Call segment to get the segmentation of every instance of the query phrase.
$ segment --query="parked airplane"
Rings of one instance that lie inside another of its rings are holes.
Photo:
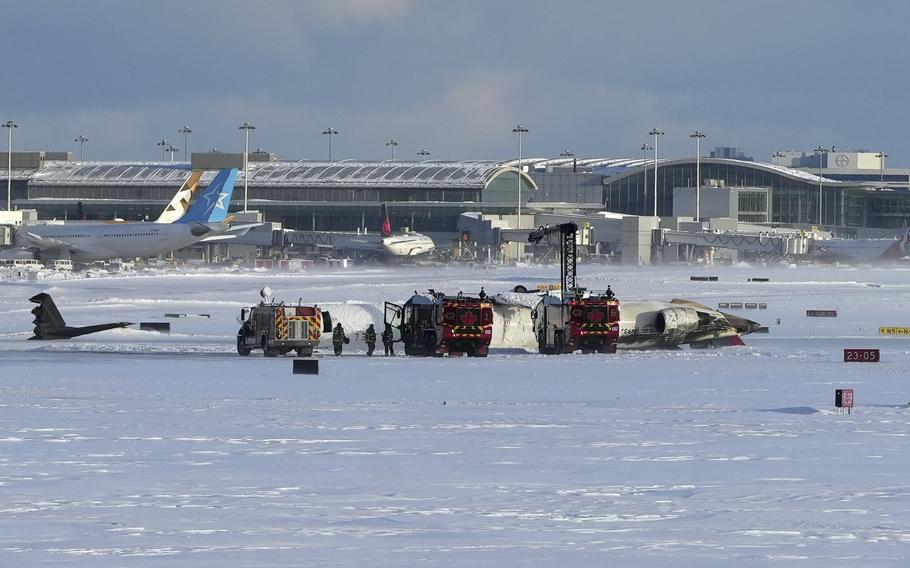
[[[50,295],[42,292],[30,298],[30,301],[40,304],[31,311],[35,315],[34,324],[34,336],[28,339],[38,340],[68,339],[79,336],[117,328],[122,328],[133,324],[129,322],[119,322],[77,327],[67,326]]]
[[[388,215],[387,206],[383,203],[382,208],[383,223],[382,221],[382,247],[385,252],[392,256],[417,256],[430,253],[435,249],[435,245],[431,238],[425,235],[411,231],[406,232],[398,235],[392,235],[391,231],[391,227]]]
[[[422,234],[409,231],[393,235],[386,206],[382,204],[382,220],[380,232],[373,234],[346,232],[312,231],[289,231],[285,237],[288,244],[299,244],[326,248],[339,253],[349,252],[363,256],[398,257],[412,257],[427,254],[435,250],[435,245],[431,238]]]
[[[42,258],[69,258],[76,262],[87,262],[117,258],[147,257],[162,254],[203,241],[235,237],[246,233],[254,224],[232,227],[224,223],[238,169],[221,170],[184,216],[173,223],[155,223],[133,222],[109,224],[25,225],[16,232],[16,245],[24,249],[30,249]]]
[[[682,345],[689,345],[694,348],[743,344],[740,336],[754,332],[760,327],[758,323],[735,315],[721,312],[698,303],[674,298],[671,302],[655,301],[622,301],[620,307],[620,330],[617,348],[624,349],[676,348]],[[532,313],[544,301],[554,296],[543,293],[510,293],[494,295],[494,312],[496,316],[493,347],[517,347],[532,350],[538,348]]]
[[[910,255],[910,228],[901,239],[837,239],[815,240],[810,247],[809,254],[815,260],[822,262],[871,263],[892,261]]]

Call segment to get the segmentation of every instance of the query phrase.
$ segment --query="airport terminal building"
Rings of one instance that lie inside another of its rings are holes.
[[[488,213],[511,213],[515,210],[520,184],[523,200],[533,200],[538,187],[529,175],[501,162],[488,160],[453,162],[425,161],[421,162],[295,161],[249,160],[249,178],[244,177],[241,154],[194,155],[192,163],[131,163],[47,161],[24,168],[13,168],[13,204],[16,209],[38,209],[40,218],[75,219],[81,211],[88,219],[119,217],[130,220],[155,219],[193,168],[210,170],[201,178],[203,186],[213,177],[215,168],[241,167],[235,187],[231,211],[242,210],[244,201],[244,185],[248,187],[248,209],[261,212],[268,221],[282,223],[286,228],[326,231],[378,230],[381,204],[388,205],[393,228],[408,227],[418,231],[454,232],[460,213],[481,210]]]
[[[206,169],[203,185],[222,167],[240,167],[231,211],[243,209],[245,184],[248,188],[248,209],[260,211],[267,221],[282,223],[286,228],[323,231],[376,230],[382,204],[388,204],[393,227],[456,236],[459,215],[470,211],[491,215],[514,215],[520,197],[525,212],[562,212],[591,213],[603,210],[630,215],[649,216],[654,213],[655,165],[652,159],[620,159],[532,158],[518,162],[489,160],[445,161],[279,161],[263,151],[250,154],[249,177],[244,178],[242,154],[212,153],[194,154],[190,163],[79,162],[66,153],[24,152],[12,154],[12,196],[14,209],[36,209],[40,219],[110,218],[155,219],[193,168]],[[728,158],[701,158],[702,200],[711,200],[711,191],[734,188],[757,188],[753,191],[738,191],[738,207],[730,214],[745,222],[760,222],[793,227],[818,225],[820,212],[824,227],[860,227],[897,228],[910,225],[910,189],[901,180],[882,183],[846,176],[828,177],[823,167],[820,175],[783,165]],[[694,158],[657,161],[657,215],[663,218],[688,214],[674,206],[674,192],[695,186],[696,162]],[[0,184],[6,182],[6,167],[0,169]]]

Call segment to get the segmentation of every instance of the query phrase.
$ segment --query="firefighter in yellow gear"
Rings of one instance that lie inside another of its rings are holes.
[[[332,338],[332,342],[335,356],[342,355],[343,345],[351,342],[346,336],[343,328],[340,322],[338,322],[333,330]]]
[[[367,355],[371,357],[375,349],[377,336],[375,329],[373,324],[370,324],[364,333],[364,340],[367,346]]]

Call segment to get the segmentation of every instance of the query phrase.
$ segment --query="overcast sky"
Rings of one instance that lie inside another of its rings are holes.
[[[519,123],[531,130],[524,138],[524,156],[555,156],[567,149],[579,156],[636,157],[651,128],[662,128],[661,157],[693,156],[692,130],[705,131],[704,146],[736,145],[757,159],[767,160],[773,151],[789,147],[810,150],[820,144],[885,150],[889,165],[910,165],[907,123],[909,2],[897,1],[585,1],[316,0],[310,1],[58,1],[6,2],[2,10],[3,85],[0,94],[0,121],[16,120],[15,149],[79,150],[73,138],[87,136],[86,158],[105,160],[156,160],[162,155],[156,143],[164,137],[183,150],[182,125],[192,128],[190,150],[243,151],[242,122],[255,124],[250,149],[261,147],[288,159],[327,158],[326,127],[340,131],[334,142],[334,158],[384,159],[389,156],[385,141],[398,139],[396,158],[414,158],[422,147],[437,159],[511,158],[517,155],[517,137],[510,131]]]

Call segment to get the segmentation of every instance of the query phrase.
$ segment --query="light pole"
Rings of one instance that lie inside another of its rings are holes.
[[[80,161],[84,161],[84,151],[83,146],[85,142],[90,141],[86,136],[80,135],[73,141],[79,143],[80,151]]]
[[[883,186],[884,184],[883,180],[884,170],[885,159],[889,156],[882,151],[881,151],[874,155],[880,159],[880,185]]]
[[[653,147],[646,143],[644,143],[640,146],[642,163],[642,187],[641,210],[644,211],[644,204],[646,203],[647,169],[646,164],[646,152],[653,150]]]
[[[422,158],[426,158],[428,156],[430,156],[430,152],[425,149],[421,148],[416,154]]]
[[[518,192],[517,215],[517,228],[521,229],[521,206],[522,202],[521,197],[521,184],[522,162],[522,135],[530,131],[528,129],[519,124],[511,131],[518,134],[518,167],[517,186]]]
[[[666,134],[655,127],[648,134],[654,136],[654,147],[653,145],[654,153],[654,205],[653,214],[656,218],[658,209],[658,181],[657,177],[658,171],[658,136]]]
[[[399,145],[399,142],[394,139],[390,139],[389,141],[384,144],[388,147],[390,147],[391,153],[391,161],[394,161],[395,157],[395,147]]]
[[[188,147],[189,149],[188,138],[189,134],[193,131],[186,125],[185,125],[176,132],[184,135],[184,161],[188,161]]]
[[[169,161],[172,162],[174,161],[174,153],[180,150],[171,144],[164,150],[169,153],[170,153]]]
[[[819,211],[818,216],[818,223],[821,227],[823,223],[823,217],[822,213],[823,211],[822,178],[822,169],[823,167],[822,154],[827,153],[828,149],[823,146],[818,146],[815,150],[815,152],[818,157],[819,180],[818,181],[818,207]]]
[[[700,172],[700,139],[704,138],[707,136],[697,129],[693,134],[690,134],[690,138],[694,138],[696,142],[696,188],[695,213],[696,211],[695,221],[700,221],[700,185],[701,181]]]
[[[328,135],[328,161],[332,162],[332,137],[340,132],[329,126],[326,130],[322,131],[322,135]]]
[[[247,122],[245,122],[237,128],[244,131],[245,137],[244,158],[243,162],[244,170],[244,212],[248,212],[248,166],[249,144],[249,139],[250,131],[255,129],[255,127]]]
[[[571,152],[567,149],[566,149],[558,155],[561,157],[566,158],[572,158],[573,166],[573,173],[577,171],[577,161],[575,158],[575,154]]]
[[[7,178],[8,182],[7,211],[11,211],[11,165],[12,143],[12,131],[19,126],[14,121],[10,120],[2,124],[2,127],[9,129],[8,136],[8,174]]]
[[[167,148],[169,144],[167,140],[165,139],[161,139],[156,145],[162,148],[162,160],[166,159],[166,156]]]

